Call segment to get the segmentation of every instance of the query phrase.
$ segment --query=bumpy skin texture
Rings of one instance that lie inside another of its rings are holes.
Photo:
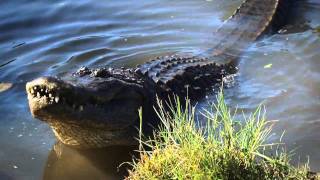
[[[27,90],[30,109],[33,116],[48,123],[52,128],[57,138],[65,144],[81,148],[92,148],[116,145],[130,145],[138,142],[133,139],[138,135],[135,127],[139,124],[137,109],[143,107],[144,131],[152,130],[147,124],[157,125],[153,107],[157,95],[164,99],[170,95],[175,94],[181,96],[188,95],[193,100],[200,98],[213,86],[220,83],[225,76],[236,72],[237,59],[248,46],[270,28],[272,24],[278,26],[283,23],[283,15],[286,14],[287,4],[284,0],[246,0],[226,22],[215,33],[214,45],[211,49],[197,56],[183,56],[179,55],[158,57],[135,68],[122,68],[118,69],[108,68],[92,69],[82,68],[72,75],[61,78],[49,77],[43,77],[27,83],[26,90]]]

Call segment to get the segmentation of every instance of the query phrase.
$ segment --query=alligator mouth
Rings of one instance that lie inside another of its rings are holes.
[[[79,87],[75,87],[72,85],[51,77],[44,78],[40,78],[31,82],[27,83],[26,87],[27,87],[28,98],[30,103],[31,112],[35,115],[37,114],[37,111],[50,107],[58,106],[62,106],[66,108],[71,109],[75,112],[83,112],[85,107],[92,106],[96,108],[103,108],[102,104],[103,105],[108,99],[104,101],[95,100],[94,97],[88,97],[89,92],[85,93],[81,91]]]
[[[97,109],[103,109],[104,102],[99,101],[94,99],[95,98],[83,98],[86,99],[91,99],[87,101],[86,100],[86,103],[80,95],[73,95],[66,93],[68,92],[63,93],[59,90],[46,85],[40,84],[41,85],[36,85],[32,86],[28,92],[29,96],[30,96],[29,101],[34,103],[32,104],[33,108],[31,109],[34,114],[38,109],[43,109],[47,107],[51,107],[58,106],[60,105],[65,107],[66,108],[71,109],[71,107],[74,112],[80,112],[84,111],[85,108],[89,107],[93,107]],[[36,102],[39,107],[34,107]],[[112,99],[115,100],[117,99]]]
[[[26,87],[28,95],[28,97],[31,107],[31,112],[35,114],[38,109],[44,108],[47,106],[52,106],[56,104],[62,103],[62,101],[66,102],[66,99],[62,98],[61,97],[62,94],[58,93],[58,88],[55,83],[49,82],[55,79],[51,78],[42,78],[31,82],[27,83]]]
[[[29,91],[33,98],[37,98],[40,99],[44,97],[46,98],[48,104],[59,103],[60,98],[58,93],[57,95],[56,92],[52,89],[48,89],[48,87],[46,86],[35,86],[31,88],[30,91]]]
[[[129,85],[114,79],[102,79],[93,82],[89,82],[79,85],[75,85],[65,81],[52,77],[43,77],[27,83],[26,88],[28,95],[30,110],[34,117],[49,123],[57,122],[70,123],[75,123],[83,126],[87,126],[96,128],[113,129],[123,129],[132,124],[136,120],[135,117],[137,110],[142,103],[142,98],[141,94]]]

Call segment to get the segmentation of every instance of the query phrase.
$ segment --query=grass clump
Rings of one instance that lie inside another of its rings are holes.
[[[164,108],[164,104],[159,99],[156,111],[162,123],[159,129],[155,131],[153,138],[142,142],[140,133],[140,143],[148,146],[147,150],[140,148],[140,159],[136,160],[132,163],[133,168],[129,173],[128,179],[236,179],[306,179],[310,178],[308,171],[308,165],[296,168],[289,164],[289,156],[282,147],[282,143],[266,144],[273,126],[272,122],[266,120],[264,111],[260,107],[242,122],[236,121],[233,115],[226,105],[222,92],[217,97],[217,103],[212,106],[213,111],[209,110],[205,110],[202,114],[206,120],[206,124],[199,127],[195,120],[195,107],[191,106],[188,100],[183,105],[177,97],[175,103],[169,104],[169,108]],[[267,149],[273,149],[272,153],[268,153]]]

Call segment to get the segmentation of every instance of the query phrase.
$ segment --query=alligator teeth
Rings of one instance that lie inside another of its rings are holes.
[[[59,101],[59,97],[58,96],[54,98],[55,102],[58,103]]]
[[[197,76],[193,78],[195,79],[193,80],[196,80],[201,79],[199,78],[201,77]]]
[[[39,92],[37,92],[37,98],[40,98],[41,97]]]

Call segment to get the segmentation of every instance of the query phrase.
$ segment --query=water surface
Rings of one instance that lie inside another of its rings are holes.
[[[82,152],[65,152],[72,157],[50,164],[52,157],[51,151],[55,142],[54,135],[46,124],[32,118],[29,112],[24,87],[26,82],[42,75],[56,75],[75,70],[82,66],[125,66],[132,67],[160,55],[172,54],[177,52],[196,53],[208,48],[214,39],[213,33],[239,4],[241,0],[219,1],[197,1],[189,0],[181,1],[159,0],[123,1],[111,0],[107,1],[89,0],[70,1],[64,0],[55,1],[47,0],[2,0],[0,4],[0,82],[14,83],[10,89],[0,93],[0,179],[53,179],[56,174],[66,177],[74,172],[92,173],[97,177],[114,177],[111,172],[102,169]],[[298,147],[297,152],[302,158],[310,155],[310,164],[313,170],[320,170],[320,90],[320,56],[318,51],[320,47],[320,34],[312,28],[320,27],[320,4],[317,0],[301,1],[295,9],[295,15],[290,18],[290,26],[286,27],[287,32],[266,37],[253,44],[242,57],[235,85],[225,90],[227,101],[230,106],[249,112],[258,106],[261,101],[265,103],[269,118],[279,120],[275,130],[275,138],[286,129],[285,141],[290,148]],[[205,105],[207,100],[203,100],[199,105]],[[110,157],[114,155],[110,149]],[[213,94],[208,99],[214,99]],[[271,68],[264,68],[267,64]]]

